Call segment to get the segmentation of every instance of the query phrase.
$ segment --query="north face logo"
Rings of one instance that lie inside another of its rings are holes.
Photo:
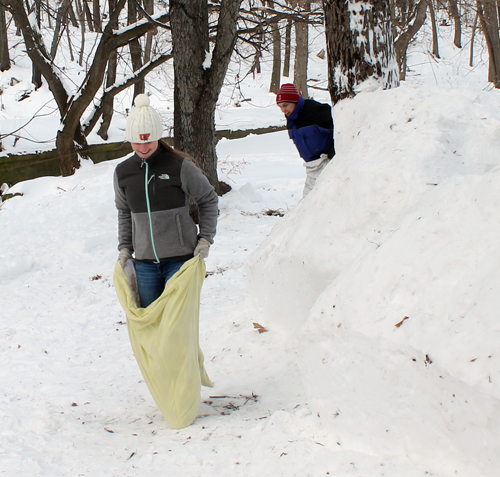
[[[145,141],[147,141],[149,139],[150,135],[150,133],[146,133],[148,134],[140,134],[140,140]]]

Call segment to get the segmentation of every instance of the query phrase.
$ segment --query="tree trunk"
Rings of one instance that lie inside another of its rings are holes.
[[[132,71],[134,72],[138,70],[143,66],[142,55],[142,48],[138,38],[130,42],[129,45],[130,54],[132,65]],[[133,24],[137,22],[137,0],[128,0],[128,25]],[[134,91],[133,95],[134,99],[138,94],[144,93],[145,89],[145,83],[143,79],[134,85]]]
[[[354,96],[356,92],[356,86],[369,78],[375,79],[385,88],[395,87],[399,85],[397,61],[395,56],[392,33],[389,20],[390,16],[390,5],[385,0],[357,1],[352,2],[332,0],[322,0],[325,14],[325,29],[327,46],[329,74],[329,88],[332,104],[336,104],[341,99]],[[366,8],[367,3],[371,8]]]
[[[218,182],[216,170],[214,174],[214,162],[216,165],[215,140],[215,105],[211,104],[210,95],[205,94],[207,83],[207,72],[203,65],[209,51],[208,10],[206,2],[201,0],[177,1],[170,3],[170,17],[171,21],[174,63],[174,145],[194,157],[209,179],[212,185],[216,186]],[[213,107],[213,114],[209,114]]]
[[[474,43],[477,30],[478,26],[477,27],[478,19],[478,14],[477,9],[476,11],[473,24],[472,31],[470,46],[470,53],[469,66],[472,68],[474,65]]]
[[[77,149],[83,149],[87,146],[85,138],[76,148],[75,141],[75,130],[71,131],[69,127],[63,128],[58,130],[56,138],[56,148],[57,148],[60,161],[61,174],[64,176],[72,175],[79,166],[79,161]]]
[[[63,0],[57,10],[56,20],[55,25],[53,37],[51,47],[50,54],[53,59],[55,59],[57,51],[58,46],[62,35],[64,26],[67,21],[67,14],[70,0]]]
[[[42,75],[40,71],[36,65],[32,64],[32,82],[34,85],[36,90],[37,89],[41,87],[43,83],[42,79]]]
[[[79,168],[79,160],[74,141],[74,132],[72,133],[60,129],[57,133],[56,142],[60,163],[61,174],[64,176],[68,176],[74,174],[75,170]]]
[[[7,33],[7,27],[5,17],[5,12],[4,5],[0,2],[0,71],[6,71],[10,69],[11,65],[10,63],[9,48]]]
[[[86,36],[85,23],[85,16],[83,7],[80,0],[76,0],[77,2],[77,10],[80,22],[80,33],[81,37],[80,46],[80,52],[78,62],[79,66],[83,66],[83,61],[85,50],[85,40]]]
[[[448,1],[450,13],[453,19],[455,28],[454,33],[454,45],[459,48],[462,48],[461,41],[461,20],[457,2],[457,0],[450,0]]]
[[[86,18],[89,31],[94,32],[94,23],[90,9],[86,0],[82,0],[82,5],[84,14]]]
[[[497,6],[495,0],[478,0],[478,13],[481,24],[487,43],[489,55],[489,74],[488,81],[492,82],[496,88],[500,88],[500,47],[499,26]]]
[[[285,46],[284,53],[283,72],[283,76],[289,77],[290,73],[291,53],[291,36],[292,28],[293,24],[291,19],[288,19],[286,24],[285,31]]]
[[[100,8],[100,1],[98,0],[93,0],[93,22],[95,29],[96,32],[102,32],[102,26]]]
[[[148,63],[151,59],[151,55],[153,40],[153,36],[157,33],[155,28],[155,30],[146,34],[146,40],[144,50],[144,64]],[[154,15],[154,0],[143,0],[144,9],[150,16]]]
[[[66,30],[68,45],[68,49],[70,54],[70,58],[71,62],[74,62],[74,58],[72,42],[71,41],[70,30],[66,24]]]
[[[308,33],[308,21],[307,23],[308,16],[306,12],[310,10],[310,6],[307,2],[302,9],[303,17],[305,21],[300,20],[295,22],[296,48],[294,66],[294,84],[303,98],[308,99],[307,78],[308,58],[309,54],[308,47],[309,40]]]
[[[395,42],[395,49],[399,70],[399,79],[404,80],[406,76],[406,65],[407,49],[410,42],[421,28],[425,22],[427,6],[427,0],[421,0],[416,7],[416,12],[414,21],[412,25],[408,25],[407,29],[401,33]]]
[[[40,70],[36,64],[32,62],[32,82],[35,86],[35,90],[41,87],[43,83],[42,80],[42,74]],[[35,0],[34,6],[35,16],[35,22],[38,28],[38,31],[40,31],[41,22],[40,21],[41,0]]]
[[[108,138],[108,132],[112,118],[113,114],[114,106],[114,96],[109,96],[107,100],[101,105],[102,109],[102,119],[100,127],[97,133],[105,142]],[[111,87],[114,83],[116,79],[117,63],[117,54],[116,50],[112,52],[108,61],[108,66],[106,84],[106,88]]]
[[[273,93],[277,94],[280,88],[281,76],[281,36],[279,28],[279,23],[277,19],[271,26],[272,43],[273,57],[273,64],[272,68],[271,81],[269,91]]]
[[[252,66],[250,70],[253,75],[254,80],[255,78],[255,74],[260,74],[261,72],[261,65],[260,60],[262,55],[261,51],[259,47],[255,48],[254,60]]]
[[[433,54],[436,58],[440,58],[439,51],[438,30],[437,26],[437,22],[435,13],[434,4],[433,0],[428,0],[429,9],[431,18],[432,29],[433,37]]]
[[[241,0],[221,0],[217,26],[217,33],[210,64],[206,61],[209,47],[208,13],[207,2],[202,0],[175,0],[170,2],[170,14],[174,61],[174,140],[175,146],[193,156],[218,193],[222,190],[217,175],[217,166],[215,126],[215,108],[236,40],[236,25]]]
[[[106,100],[102,101],[101,105],[102,111],[102,119],[100,127],[97,133],[103,140],[107,141],[108,137],[108,132],[112,119],[114,107],[114,96],[110,95]],[[105,89],[112,87],[116,80],[118,54],[115,49],[109,56],[106,78],[106,85]],[[109,0],[109,11],[114,11],[116,4],[116,0]],[[119,24],[115,21],[115,29]]]
[[[73,8],[72,2],[70,0],[68,10],[68,17],[71,23],[71,24],[74,28],[78,28],[79,27],[79,23],[76,16],[75,12]]]

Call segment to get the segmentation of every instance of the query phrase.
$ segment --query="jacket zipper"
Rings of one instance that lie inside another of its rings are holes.
[[[149,194],[149,184],[154,178],[154,173],[148,180],[149,172],[149,166],[147,161],[143,160],[143,165],[145,164],[146,168],[145,169],[145,191],[147,208],[150,228],[150,233],[152,248],[156,259],[156,263],[160,263],[160,259],[158,257],[155,245],[152,219],[150,203]]]

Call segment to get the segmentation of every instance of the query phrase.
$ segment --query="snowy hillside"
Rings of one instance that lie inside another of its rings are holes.
[[[490,417],[500,412],[500,356],[496,353],[500,338],[498,323],[500,250],[498,246],[500,169],[497,156],[500,149],[500,96],[491,93],[425,92],[404,85],[397,90],[364,94],[336,108],[336,124],[342,124],[336,158],[325,170],[314,191],[277,225],[247,262],[253,294],[263,306],[268,326],[279,325],[282,333],[288,333],[296,351],[314,414],[320,414],[319,424],[331,433],[332,439],[360,451],[383,455],[443,472],[463,471],[465,475],[495,475],[499,465],[500,426]]]

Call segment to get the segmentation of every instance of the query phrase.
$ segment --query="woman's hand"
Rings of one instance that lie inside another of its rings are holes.
[[[193,254],[194,256],[199,255],[201,259],[205,259],[208,257],[209,253],[210,243],[207,239],[203,238],[200,238],[197,245],[194,250]]]

